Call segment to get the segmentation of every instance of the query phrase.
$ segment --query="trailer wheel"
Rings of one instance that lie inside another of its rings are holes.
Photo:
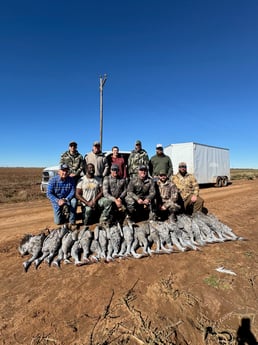
[[[222,181],[223,188],[224,186],[225,188],[228,184],[228,177],[227,176],[223,176]]]
[[[222,187],[223,180],[222,179],[219,175],[216,180],[216,187]]]

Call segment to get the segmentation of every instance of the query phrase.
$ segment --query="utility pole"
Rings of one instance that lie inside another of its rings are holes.
[[[105,73],[104,76],[100,76],[100,84],[99,88],[100,90],[100,141],[101,149],[102,151],[102,146],[103,128],[103,90],[105,83],[107,79],[107,75]]]

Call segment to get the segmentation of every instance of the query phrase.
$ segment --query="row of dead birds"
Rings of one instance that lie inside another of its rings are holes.
[[[88,226],[84,226],[81,230],[70,230],[67,225],[52,230],[47,233],[43,232],[37,235],[27,234],[23,237],[18,248],[19,252],[22,256],[31,254],[31,257],[23,263],[23,267],[26,273],[33,262],[36,270],[44,260],[49,266],[54,265],[60,268],[61,262],[68,263],[73,263],[77,266],[103,261],[109,262],[119,258],[133,257],[137,259],[154,254],[169,254],[175,251],[198,250],[205,244],[244,239],[235,235],[232,229],[223,223],[215,215],[198,212],[191,216],[184,214],[177,215],[177,220],[156,221],[150,220],[138,223],[134,223],[127,218],[122,226],[119,223],[111,225],[105,224],[97,224],[93,230],[90,230]]]

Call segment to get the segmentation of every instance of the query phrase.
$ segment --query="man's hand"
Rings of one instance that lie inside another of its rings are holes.
[[[93,200],[91,200],[87,202],[87,206],[90,207],[94,209],[95,207],[95,201]]]
[[[58,205],[61,206],[62,206],[68,202],[64,199],[59,199],[58,201]]]
[[[120,198],[117,198],[115,201],[115,203],[118,209],[121,208],[122,204],[122,202]]]
[[[196,195],[192,195],[191,200],[192,203],[195,203],[197,199],[197,196]]]
[[[148,199],[144,199],[143,204],[148,206],[150,204],[150,200]]]

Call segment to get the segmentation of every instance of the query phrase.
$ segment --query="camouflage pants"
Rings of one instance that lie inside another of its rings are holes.
[[[112,201],[106,198],[103,197],[99,199],[95,208],[92,208],[88,206],[82,206],[82,212],[84,225],[88,225],[89,223],[96,222],[104,222],[108,220],[110,216],[110,214],[112,207]]]
[[[145,220],[153,217],[153,213],[154,205],[152,201],[150,205],[141,205],[136,202],[133,198],[127,196],[125,199],[126,203],[127,212],[132,216],[132,218],[138,221]]]

